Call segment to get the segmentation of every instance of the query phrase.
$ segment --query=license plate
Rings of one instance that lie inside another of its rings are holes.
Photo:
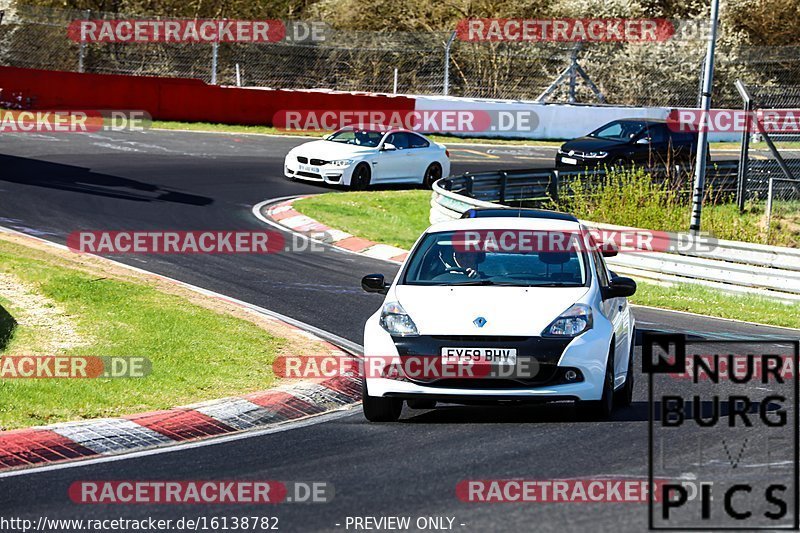
[[[302,171],[314,173],[319,173],[319,167],[303,164],[298,164],[300,172],[301,171]]]
[[[573,158],[567,157],[562,157],[561,161],[564,163],[573,165],[577,165],[577,160]]]
[[[444,363],[458,363],[460,364],[473,363],[489,364],[499,366],[509,366],[516,365],[517,353],[517,349],[495,348],[486,348],[444,347],[441,350],[441,356]]]

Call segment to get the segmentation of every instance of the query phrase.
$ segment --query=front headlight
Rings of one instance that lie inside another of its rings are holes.
[[[346,167],[352,164],[354,160],[346,159],[344,160],[335,160],[330,162],[333,166],[342,167]]]
[[[412,319],[398,302],[391,302],[384,304],[382,309],[379,322],[383,329],[392,335],[402,337],[418,335],[418,331]]]
[[[542,332],[542,336],[549,337],[574,337],[592,328],[593,323],[591,307],[585,304],[575,304],[563,313],[555,320]]]
[[[608,153],[606,152],[601,151],[599,152],[589,152],[586,156],[586,157],[593,158],[603,158],[607,157]]]

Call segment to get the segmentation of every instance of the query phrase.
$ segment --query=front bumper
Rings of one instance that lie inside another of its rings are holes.
[[[579,170],[589,168],[601,168],[608,165],[609,157],[601,158],[585,158],[575,155],[571,156],[559,153],[556,156],[555,165],[558,170]],[[575,163],[565,162],[563,158],[567,158],[567,162],[574,159]]]
[[[338,167],[331,165],[326,165],[315,167],[317,172],[305,170],[300,170],[299,165],[295,158],[286,158],[284,166],[284,175],[289,178],[307,181],[323,183],[334,185],[349,185],[351,177],[355,164],[345,167]]]
[[[380,327],[376,320],[370,319],[365,328],[365,354],[396,360],[414,356],[438,357],[440,346],[455,346],[517,348],[517,363],[523,358],[534,358],[538,361],[540,372],[531,379],[507,379],[503,377],[450,379],[388,376],[384,377],[370,371],[365,378],[369,395],[406,398],[426,398],[455,403],[482,403],[486,401],[526,401],[597,400],[601,398],[612,330],[605,324],[597,320],[594,328],[575,338],[555,341],[539,337],[487,339],[482,343],[472,338],[465,338],[460,342],[451,338],[422,337],[394,339]],[[564,376],[566,370],[574,370],[580,378],[568,383]]]

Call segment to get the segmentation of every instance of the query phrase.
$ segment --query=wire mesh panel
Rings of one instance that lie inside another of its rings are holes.
[[[68,37],[67,27],[76,19],[115,20],[147,17],[118,13],[18,6],[7,0],[0,0],[5,15],[0,28],[0,64],[21,67],[120,74],[188,77],[230,85],[235,84],[237,64],[244,86],[380,92],[393,92],[394,73],[397,68],[397,91],[406,94],[442,94],[447,84],[451,95],[465,97],[533,100],[539,98],[572,65],[577,65],[597,90],[581,77],[570,91],[569,82],[554,87],[544,99],[549,102],[597,103],[599,91],[606,103],[620,105],[691,107],[697,106],[700,74],[706,42],[702,32],[688,33],[658,42],[497,42],[461,40],[449,32],[380,32],[336,30],[327,26],[319,40],[248,43],[219,43],[215,62],[211,43],[80,43]],[[732,83],[738,78],[753,86],[787,86],[800,79],[800,48],[734,47],[720,42],[716,60],[714,106],[740,108],[741,101]]]
[[[758,201],[768,199],[770,191],[770,179],[773,178],[772,189],[773,198],[784,200],[800,200],[800,145],[795,148],[790,144],[781,146],[780,142],[800,142],[800,136],[795,132],[772,132],[766,133],[774,143],[779,156],[790,176],[787,176],[779,161],[771,152],[763,149],[755,151],[751,148],[748,155],[745,190],[747,199]],[[756,116],[767,110],[800,110],[800,85],[772,85],[748,86],[753,102],[753,109]],[[800,76],[792,79],[785,74],[780,78],[796,82],[800,81]],[[756,133],[752,137],[757,141],[765,140],[763,135]],[[775,76],[781,71],[779,67],[775,67]]]

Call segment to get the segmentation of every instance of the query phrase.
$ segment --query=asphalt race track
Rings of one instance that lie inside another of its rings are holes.
[[[639,379],[633,407],[617,412],[610,422],[577,421],[571,406],[559,405],[518,408],[444,407],[431,411],[406,411],[400,424],[367,424],[359,409],[321,417],[312,423],[269,434],[161,453],[0,479],[0,503],[6,516],[63,518],[114,517],[278,516],[281,531],[344,531],[346,516],[455,516],[454,529],[466,531],[644,531],[647,526],[646,504],[480,504],[459,502],[454,487],[463,479],[520,478],[536,479],[626,476],[644,479],[647,474],[647,407],[644,381]],[[285,151],[304,140],[273,137],[153,131],[140,133],[45,136],[3,134],[0,138],[0,224],[64,244],[68,233],[81,229],[135,230],[254,229],[264,227],[250,212],[253,205],[265,199],[326,191],[319,186],[289,182],[281,176]],[[327,249],[263,256],[177,256],[118,257],[121,261],[256,304],[313,325],[360,344],[364,320],[379,306],[382,297],[361,292],[360,276],[374,271],[393,275],[396,268],[387,263]],[[179,479],[322,481],[333,483],[337,496],[327,504],[283,504],[275,507],[221,506],[78,506],[69,501],[66,490],[74,480]],[[687,332],[700,336],[734,337],[797,337],[796,332],[649,309],[635,309],[639,329]],[[547,166],[553,157],[553,148],[452,147],[453,172]],[[698,433],[699,442],[714,438]]]

